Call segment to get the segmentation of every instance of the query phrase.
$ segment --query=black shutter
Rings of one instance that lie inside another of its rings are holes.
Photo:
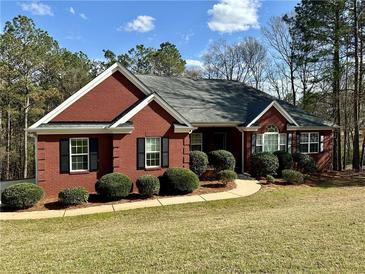
[[[60,142],[60,172],[63,173],[68,173],[70,169],[69,156],[69,139],[61,139]]]
[[[251,135],[251,150],[252,154],[255,154],[256,150],[256,135],[257,134],[253,133]]]
[[[90,138],[89,141],[89,161],[90,161],[89,165],[90,171],[97,171],[98,169],[98,139],[96,138]]]
[[[137,169],[140,170],[145,168],[145,138],[137,138]]]
[[[296,143],[297,148],[297,152],[301,152],[300,139],[300,133],[297,133],[296,137],[297,135],[297,145]]]
[[[162,161],[161,166],[164,167],[169,167],[169,139],[167,138],[162,138],[161,140],[161,144],[162,150],[161,148],[162,158],[161,156]]]

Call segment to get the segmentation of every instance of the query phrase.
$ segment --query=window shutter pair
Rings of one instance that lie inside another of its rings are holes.
[[[60,142],[60,172],[63,173],[68,173],[70,170],[70,144],[69,139],[61,139]],[[98,163],[99,159],[98,154],[98,139],[96,138],[90,138],[89,141],[89,170],[92,171],[97,171],[98,169]]]
[[[145,169],[145,138],[137,138],[137,170],[141,170]],[[161,138],[161,152],[160,150],[161,156],[161,167],[169,167],[169,139],[164,137],[165,138]]]

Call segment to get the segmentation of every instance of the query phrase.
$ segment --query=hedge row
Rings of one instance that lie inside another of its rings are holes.
[[[294,153],[293,155],[287,152],[283,151],[279,151],[272,153],[266,152],[256,153],[251,156],[251,173],[254,177],[258,177],[277,176],[283,176],[283,170],[290,170],[294,168],[301,172],[308,173],[314,173],[317,169],[316,164],[313,158],[308,155],[299,153]]]

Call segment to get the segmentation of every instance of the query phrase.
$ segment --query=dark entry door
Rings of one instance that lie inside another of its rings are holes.
[[[226,142],[227,136],[225,132],[215,132],[213,137],[214,141],[214,145],[215,149],[226,149]]]

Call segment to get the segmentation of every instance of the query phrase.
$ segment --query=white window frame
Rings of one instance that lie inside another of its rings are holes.
[[[203,133],[195,132],[195,133],[191,133],[191,137],[190,140],[191,140],[190,145],[190,149],[192,152],[192,148],[193,144],[195,146],[200,146],[200,150],[198,151],[203,151]],[[199,143],[193,143],[193,139],[192,136],[193,134],[196,135],[200,135],[200,138],[201,142]]]
[[[145,167],[146,169],[155,168],[160,168],[161,166],[161,149],[161,137],[145,137]],[[160,165],[152,166],[147,165],[147,153],[159,153],[159,164]],[[158,139],[159,145],[159,151],[147,151],[147,140],[149,139]]]
[[[266,152],[265,147],[265,136],[272,135],[276,135],[278,136],[278,140],[277,149],[276,151],[280,151],[280,147],[285,145],[286,147],[284,151],[287,151],[287,145],[288,139],[286,135],[288,134],[284,133],[281,133],[277,131],[278,132],[266,132],[262,134],[257,134],[256,137],[256,147],[261,147],[261,152]],[[281,136],[282,136],[285,135],[285,143],[282,143],[281,140],[282,139]],[[261,143],[259,146],[257,143],[258,138],[261,138]]]
[[[302,132],[300,133],[299,144],[299,148],[301,152],[301,153],[306,154],[317,154],[319,153],[321,148],[320,147],[320,136],[319,132]],[[318,151],[314,152],[311,152],[310,149],[310,145],[313,144],[318,144]],[[308,141],[306,142],[302,142],[301,140],[301,136],[304,134],[308,134]],[[310,140],[311,135],[317,135],[318,137],[318,141],[316,142],[311,142],[311,138]],[[307,145],[308,148],[306,152],[302,151],[301,146],[303,144]]]
[[[89,138],[87,137],[79,137],[75,138],[70,138],[69,141],[69,164],[70,172],[76,172],[85,171],[89,171],[90,167],[90,158]],[[87,160],[88,162],[87,169],[72,169],[72,156],[80,156],[82,155],[87,155]],[[87,153],[72,153],[72,141],[75,140],[87,140]]]

